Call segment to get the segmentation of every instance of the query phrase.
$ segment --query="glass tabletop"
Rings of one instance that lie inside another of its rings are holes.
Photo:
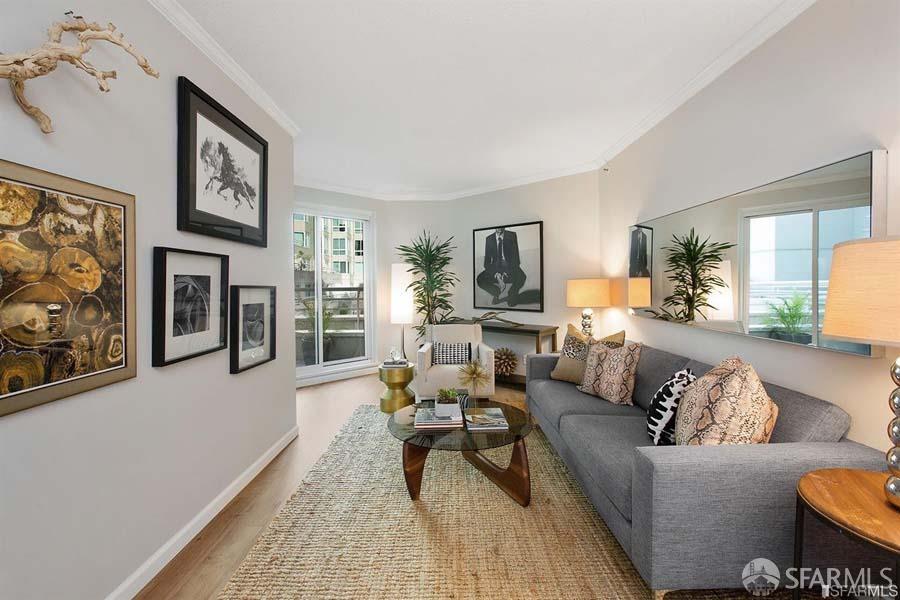
[[[399,440],[418,446],[436,450],[461,451],[472,451],[499,447],[512,444],[528,435],[532,429],[530,416],[521,410],[506,404],[484,400],[469,401],[470,406],[482,408],[501,408],[509,424],[509,430],[502,432],[469,433],[465,427],[459,429],[442,431],[417,431],[414,427],[415,414],[418,407],[433,407],[433,401],[426,401],[403,408],[393,413],[388,422],[388,429]]]

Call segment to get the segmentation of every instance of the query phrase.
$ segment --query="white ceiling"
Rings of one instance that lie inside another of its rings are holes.
[[[209,54],[289,128],[296,124],[295,178],[298,184],[386,199],[447,199],[596,168],[810,5],[814,0],[182,0],[150,0]]]

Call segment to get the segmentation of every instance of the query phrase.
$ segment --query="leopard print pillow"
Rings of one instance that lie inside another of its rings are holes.
[[[621,347],[625,338],[625,332],[621,331],[599,340],[594,339],[585,335],[571,324],[569,324],[557,365],[551,373],[550,378],[577,384],[581,384],[584,375],[585,363],[590,348],[592,344],[600,343],[612,347]]]
[[[597,396],[615,404],[631,405],[634,387],[635,375],[641,352],[642,344],[638,343],[631,343],[622,347],[616,348],[610,348],[603,344],[595,344],[591,346],[588,356],[582,383],[578,388],[582,392]]]
[[[778,416],[778,407],[767,394],[760,379],[751,365],[736,356],[723,361],[698,379],[685,390],[676,414],[675,440],[677,445],[706,445],[768,443]]]

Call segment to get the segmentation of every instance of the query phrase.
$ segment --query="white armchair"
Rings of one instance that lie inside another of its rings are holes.
[[[482,342],[482,327],[478,324],[450,324],[429,326],[426,330],[426,342],[417,352],[416,374],[413,385],[417,399],[435,397],[440,388],[463,388],[458,378],[459,365],[432,365],[433,342],[456,343],[472,343],[473,360],[478,360],[489,374],[489,383],[478,387],[477,392],[478,397],[491,397],[495,394],[494,381],[494,350]],[[470,387],[469,392],[474,393]]]

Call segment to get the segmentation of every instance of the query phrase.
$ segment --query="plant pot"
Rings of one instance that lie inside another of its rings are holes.
[[[450,418],[461,419],[462,415],[459,403],[458,402],[448,403],[439,403],[435,402],[435,416],[441,418]]]

